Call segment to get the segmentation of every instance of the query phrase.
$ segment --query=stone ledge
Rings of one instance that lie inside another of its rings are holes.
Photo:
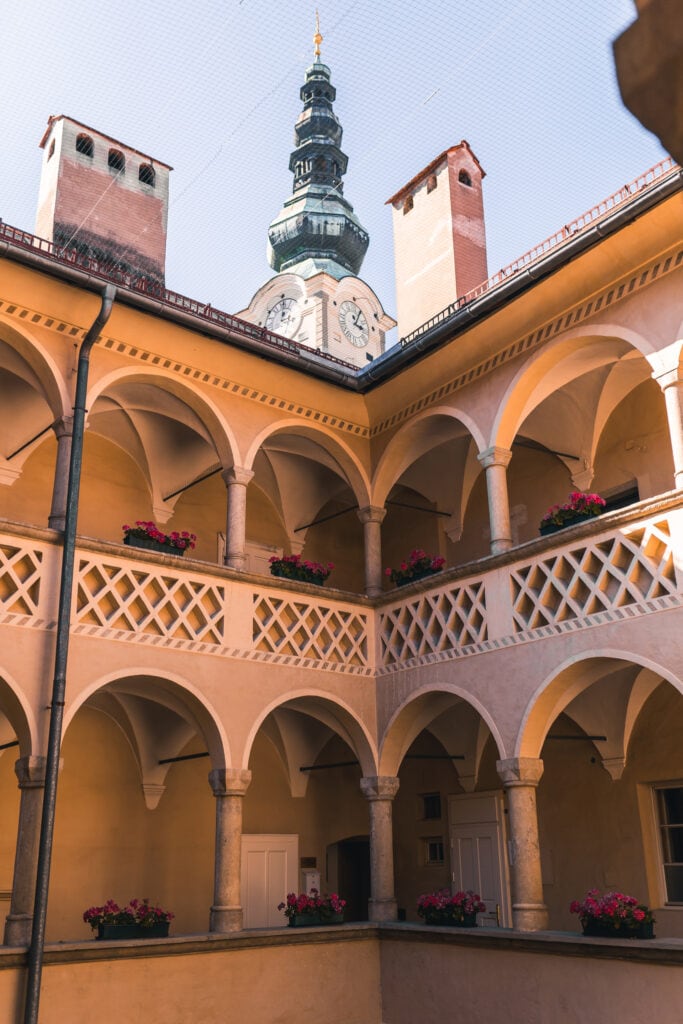
[[[205,933],[159,939],[111,941],[95,940],[49,944],[45,948],[44,965],[208,954],[291,945],[332,944],[341,942],[394,941],[460,946],[509,952],[533,953],[542,955],[600,959],[623,960],[666,966],[683,966],[683,939],[661,939],[647,940],[591,938],[568,932],[522,932],[509,929],[462,929],[393,922],[384,924],[362,923],[294,929],[287,928],[250,930],[227,934]],[[27,949],[2,946],[0,950],[0,970],[26,966]]]

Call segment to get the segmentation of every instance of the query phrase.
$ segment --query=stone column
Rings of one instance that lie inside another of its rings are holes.
[[[15,766],[20,792],[20,806],[10,910],[5,922],[4,943],[9,946],[28,946],[31,940],[41,818],[45,779],[45,757],[26,756],[16,761]]]
[[[508,800],[509,852],[511,876],[513,927],[522,931],[542,930],[547,927],[548,913],[543,898],[540,852],[536,800],[536,789],[543,772],[543,761],[536,758],[514,758],[498,761],[496,767],[505,788]]]
[[[225,564],[237,570],[244,571],[246,564],[245,544],[246,532],[246,503],[247,487],[253,476],[253,472],[236,465],[222,473],[228,492],[228,508],[227,515]]]
[[[483,466],[486,472],[486,482],[488,499],[491,539],[491,553],[494,554],[511,549],[512,544],[508,493],[507,488],[506,470],[513,453],[508,449],[492,447],[478,454],[477,459]]]
[[[374,922],[397,920],[397,904],[394,887],[392,810],[392,802],[399,788],[399,779],[391,776],[363,777],[360,783],[362,792],[369,802],[370,830],[371,894],[369,902],[369,918]]]
[[[381,526],[386,514],[386,509],[382,507],[369,506],[358,510],[358,516],[364,527],[365,579],[367,596],[376,596],[382,593],[381,535]]]
[[[54,476],[51,508],[48,520],[49,527],[60,531],[64,531],[66,508],[66,500],[73,430],[73,417],[61,417],[52,426],[57,439],[57,453]]]
[[[679,380],[678,369],[677,368],[655,377],[664,394],[670,439],[674,465],[674,484],[676,488],[683,488],[683,381]]]
[[[209,781],[216,800],[215,866],[214,871],[214,899],[210,914],[210,931],[222,933],[241,930],[243,917],[241,903],[241,848],[243,799],[251,779],[251,771],[238,769],[214,769],[209,774]]]

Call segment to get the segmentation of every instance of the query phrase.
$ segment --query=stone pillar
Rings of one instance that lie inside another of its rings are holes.
[[[371,894],[369,902],[369,917],[371,921],[389,921],[397,919],[397,904],[394,887],[392,810],[392,802],[399,788],[399,779],[391,776],[363,777],[360,783],[362,792],[369,802],[370,830]]]
[[[674,484],[676,488],[683,488],[683,381],[679,379],[678,368],[655,377],[664,394],[670,439],[674,465]]]
[[[382,507],[369,506],[358,510],[358,516],[364,527],[365,581],[367,596],[377,596],[382,593],[381,533],[381,526],[386,514],[386,509]]]
[[[66,508],[66,501],[73,429],[73,417],[61,417],[52,426],[57,439],[57,453],[54,476],[51,508],[48,520],[49,527],[60,531],[64,531]]]
[[[542,930],[547,927],[548,913],[543,898],[540,852],[536,800],[536,789],[543,772],[543,761],[536,758],[514,758],[498,761],[496,767],[505,788],[508,800],[509,854],[511,877],[513,926],[520,931]]]
[[[222,473],[228,492],[228,505],[226,531],[226,543],[225,564],[237,570],[244,571],[246,564],[245,544],[246,532],[246,501],[247,487],[253,476],[253,472],[236,465]]]
[[[15,766],[20,792],[20,806],[10,910],[5,923],[4,944],[10,946],[28,946],[31,940],[41,818],[45,779],[45,757],[26,756],[16,761]]]
[[[251,779],[251,771],[238,769],[214,769],[209,774],[209,781],[216,800],[215,866],[214,871],[214,898],[210,914],[210,931],[222,933],[241,930],[243,917],[241,903],[241,848],[243,799]]]
[[[491,553],[495,554],[511,549],[512,543],[508,492],[507,487],[506,470],[513,453],[508,449],[492,447],[478,454],[477,459],[483,466],[486,472],[486,481],[488,500],[491,538]]]

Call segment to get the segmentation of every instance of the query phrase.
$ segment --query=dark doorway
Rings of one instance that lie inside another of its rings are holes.
[[[354,836],[336,843],[337,861],[338,891],[340,896],[346,900],[344,921],[365,921],[369,920],[368,905],[370,894],[370,852],[368,836]]]

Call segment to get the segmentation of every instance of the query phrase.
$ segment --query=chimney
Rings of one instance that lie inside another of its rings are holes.
[[[170,167],[116,140],[63,115],[51,117],[40,145],[44,152],[36,226],[36,234],[61,246],[79,249],[92,257],[158,284],[164,285]]]
[[[405,337],[467,292],[488,279],[482,187],[484,171],[465,140],[442,153],[386,202],[393,207],[393,219],[399,337]]]

